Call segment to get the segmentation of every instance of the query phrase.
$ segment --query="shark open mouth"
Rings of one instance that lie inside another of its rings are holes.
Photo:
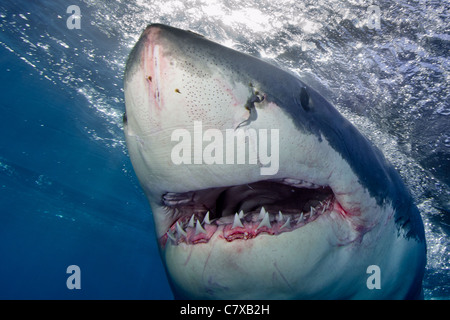
[[[159,240],[164,247],[169,240],[174,246],[183,243],[192,244],[207,243],[216,232],[220,232],[219,236],[228,241],[252,239],[261,234],[277,235],[286,232],[290,232],[304,226],[331,211],[336,205],[343,212],[329,186],[321,186],[308,182],[300,180],[286,178],[274,180],[266,180],[253,183],[228,187],[213,188],[182,193],[165,193],[162,198],[163,204],[172,222],[169,229]]]

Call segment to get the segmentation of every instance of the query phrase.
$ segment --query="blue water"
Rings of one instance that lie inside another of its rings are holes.
[[[1,178],[0,256],[0,298],[62,298],[170,298],[171,294],[165,279],[152,232],[152,225],[147,204],[136,183],[127,155],[122,152],[108,148],[104,144],[91,139],[84,131],[85,126],[93,126],[99,131],[104,130],[95,116],[84,111],[89,109],[86,99],[76,94],[72,95],[64,89],[34,75],[32,69],[1,48],[0,81],[4,89],[1,109],[5,121],[1,128],[0,151]],[[73,264],[80,265],[82,290],[68,290],[66,286],[66,267]]]
[[[414,195],[425,223],[428,246],[428,262],[424,285],[426,299],[450,299],[449,183],[450,179],[449,84],[449,1],[379,1],[382,17],[380,31],[364,28],[366,9],[373,1],[287,1],[283,4],[270,1],[61,1],[3,0],[0,4],[0,111],[2,116],[0,134],[0,299],[171,299],[172,295],[158,254],[150,209],[134,174],[127,152],[121,126],[124,109],[122,76],[127,55],[143,29],[149,22],[160,22],[194,30],[236,49],[259,55],[289,68],[321,90],[358,128],[380,147],[397,168]],[[73,3],[81,8],[81,29],[68,30],[66,8]],[[68,290],[66,267],[77,264],[81,270],[81,290]]]

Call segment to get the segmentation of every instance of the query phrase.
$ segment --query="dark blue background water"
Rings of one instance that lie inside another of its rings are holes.
[[[3,121],[0,132],[0,299],[49,299],[95,298],[99,299],[122,298],[168,299],[172,298],[158,254],[149,207],[137,183],[127,154],[120,148],[112,148],[101,139],[97,140],[91,136],[93,131],[102,136],[116,135],[117,139],[123,139],[120,129],[112,132],[91,106],[91,102],[72,88],[51,81],[39,74],[35,68],[26,63],[14,52],[0,46],[0,76],[1,98],[0,109]],[[81,290],[68,290],[66,286],[66,268],[73,263],[81,268]],[[8,12],[29,12],[28,2],[6,4]],[[56,15],[49,15],[49,21],[36,20],[39,24],[54,23],[50,18]],[[3,33],[0,38],[8,44],[8,35]],[[65,19],[60,21],[59,28],[65,28]],[[41,12],[52,7],[35,8]],[[99,70],[100,77],[109,77]],[[118,89],[113,95],[122,96]]]
[[[450,146],[449,119],[449,1],[379,1],[382,15],[381,31],[368,30],[364,25],[366,10],[371,1],[292,1],[284,5],[271,1],[53,1],[3,0],[0,4],[0,91],[0,299],[172,299],[171,294],[157,250],[150,209],[133,172],[127,153],[120,122],[124,109],[122,79],[126,58],[132,46],[147,23],[160,22],[194,30],[237,49],[272,59],[298,72],[316,86],[372,140],[380,147],[399,170],[415,197],[425,223],[429,253],[424,287],[426,299],[446,299],[450,298],[449,217],[449,176]],[[80,31],[66,29],[67,7],[72,4],[79,5],[82,14]],[[81,290],[68,290],[66,268],[74,264],[81,268]]]
[[[1,197],[0,234],[0,298],[63,298],[172,298],[158,256],[148,205],[137,184],[127,154],[107,147],[103,143],[91,140],[85,130],[85,126],[93,126],[99,131],[104,130],[96,117],[89,113],[88,102],[84,97],[71,92],[35,75],[35,70],[1,47],[0,84],[2,88],[1,112],[3,123],[0,127],[0,179]],[[68,290],[66,286],[66,268],[74,263],[81,268],[81,290]]]

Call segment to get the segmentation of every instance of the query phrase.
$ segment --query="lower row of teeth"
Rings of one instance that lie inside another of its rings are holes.
[[[330,200],[315,208],[311,206],[309,212],[303,212],[293,215],[294,214],[284,215],[280,210],[277,215],[270,214],[262,207],[259,214],[260,215],[252,214],[251,220],[255,222],[259,222],[256,231],[262,229],[266,230],[271,229],[273,223],[277,223],[280,227],[277,229],[281,232],[290,230],[293,228],[301,226],[315,218],[316,215],[323,214],[330,206],[331,202]],[[210,219],[209,212],[207,212],[202,222],[196,218],[194,213],[187,224],[179,221],[176,222],[175,226],[168,230],[166,234],[168,239],[175,243],[183,242],[183,240],[188,238],[187,228],[195,228],[195,236],[202,234],[207,234],[205,227],[214,223],[218,226],[223,225],[232,224],[224,218],[212,222]],[[246,216],[242,210],[238,213],[235,213],[232,225],[231,230],[239,228],[245,228],[242,221]]]

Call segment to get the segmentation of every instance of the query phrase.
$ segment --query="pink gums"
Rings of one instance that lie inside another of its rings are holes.
[[[183,217],[173,224],[167,233],[159,239],[163,249],[169,240],[176,245],[183,243],[194,245],[194,244],[207,243],[217,231],[221,232],[219,237],[229,242],[236,240],[247,240],[252,239],[261,234],[276,235],[286,232],[290,232],[303,226],[316,219],[321,215],[317,214],[312,217],[308,216],[301,221],[295,220],[286,225],[286,221],[279,222],[274,219],[270,222],[270,228],[267,226],[263,226],[259,227],[261,221],[256,219],[257,215],[253,215],[252,220],[248,221],[242,221],[243,227],[238,226],[233,228],[232,223],[221,223],[203,224],[203,228],[205,232],[197,232],[195,227],[185,227],[185,235],[178,234],[176,226],[178,222],[180,226],[187,224],[187,217]],[[172,235],[169,237],[168,232]]]

